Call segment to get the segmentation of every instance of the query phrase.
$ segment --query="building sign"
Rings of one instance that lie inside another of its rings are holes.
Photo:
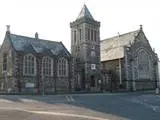
[[[91,69],[94,70],[96,69],[96,64],[91,64]]]

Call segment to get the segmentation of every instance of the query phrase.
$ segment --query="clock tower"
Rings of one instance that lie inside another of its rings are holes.
[[[100,78],[100,29],[99,31],[100,26],[100,22],[96,21],[91,14],[88,9],[86,5],[84,5],[79,15],[76,20],[71,23],[70,22],[71,32],[71,53],[74,60],[74,74],[75,82],[76,86],[83,90],[87,87],[94,89],[98,88],[98,81]]]

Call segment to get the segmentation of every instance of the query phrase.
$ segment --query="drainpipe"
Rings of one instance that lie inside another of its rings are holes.
[[[121,75],[122,77],[121,72],[122,74],[121,65],[121,58],[119,58],[119,73],[120,85],[122,84],[122,78]]]

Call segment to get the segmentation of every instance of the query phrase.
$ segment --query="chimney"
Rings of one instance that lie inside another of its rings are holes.
[[[7,32],[11,33],[10,32],[10,25],[6,25],[7,29]]]
[[[35,38],[38,39],[39,39],[37,31],[35,34]]]

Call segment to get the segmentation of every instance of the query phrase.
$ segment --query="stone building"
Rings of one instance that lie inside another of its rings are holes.
[[[70,23],[71,33],[71,55],[68,51],[62,43],[63,42],[59,42],[44,40],[39,38],[37,32],[34,38],[13,34],[10,32],[9,25],[7,28],[6,34],[2,45],[0,49],[0,87],[1,91],[6,90],[18,92],[34,92],[38,93],[43,92],[67,92],[73,90],[85,90],[96,91],[101,89],[99,88],[108,89],[119,89],[121,88],[129,90],[152,89],[157,88],[158,74],[158,57],[156,53],[152,49],[143,31],[142,26],[137,30],[100,41],[100,22],[96,21],[91,14],[85,4],[76,20]]]
[[[100,78],[100,32],[99,30],[100,26],[100,22],[99,22],[94,19],[86,6],[87,5],[84,5],[78,17],[74,22],[70,23],[71,31],[71,54],[74,60],[74,71],[75,87],[77,87],[83,90],[87,87],[91,88],[93,90],[97,90],[98,86],[98,81]]]
[[[106,39],[101,41],[101,59],[102,69],[109,70],[113,71],[116,75],[115,82],[116,88],[122,88],[135,90],[146,89],[153,89],[157,86],[156,82],[158,79],[158,59],[157,55],[151,47],[148,40],[145,35],[143,31],[142,26],[140,26],[140,29],[131,32]]]
[[[0,51],[0,61],[1,65],[0,74],[0,85],[1,91],[4,90],[8,90],[18,92],[37,92],[39,93],[43,91],[47,92],[64,91],[68,91],[70,87],[71,67],[71,56],[67,49],[64,46],[62,42],[58,42],[45,40],[38,37],[38,33],[36,33],[34,38],[19,35],[13,34],[10,31],[9,26],[7,26],[7,29],[5,37],[2,45]]]

